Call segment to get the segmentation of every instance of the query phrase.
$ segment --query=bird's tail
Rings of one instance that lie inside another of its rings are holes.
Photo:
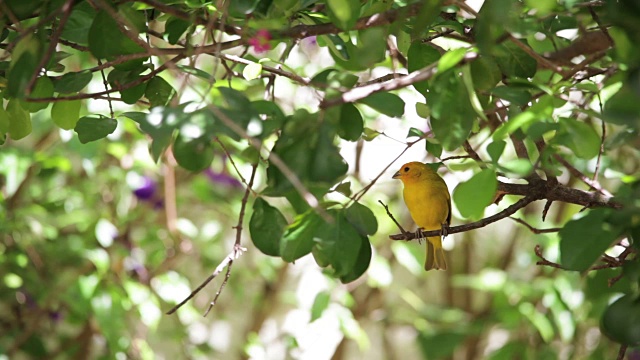
[[[427,246],[425,269],[427,271],[432,269],[441,270],[446,270],[447,266],[444,251],[442,247],[442,241],[440,235],[435,237],[428,237],[426,242]]]

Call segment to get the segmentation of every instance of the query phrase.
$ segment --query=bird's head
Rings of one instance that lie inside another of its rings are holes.
[[[426,164],[419,162],[410,162],[403,165],[400,170],[395,173],[392,178],[399,179],[404,183],[420,180],[422,177],[430,175],[436,173],[433,169]]]

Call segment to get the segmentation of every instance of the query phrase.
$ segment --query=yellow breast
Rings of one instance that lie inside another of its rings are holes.
[[[449,192],[444,182],[425,182],[421,181],[419,182],[406,183],[403,192],[403,196],[406,204],[415,223],[426,230],[436,230],[441,229],[443,223],[445,223],[449,214]]]

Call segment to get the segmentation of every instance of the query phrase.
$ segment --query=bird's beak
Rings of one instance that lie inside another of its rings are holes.
[[[397,179],[401,177],[401,175],[400,171],[397,171],[392,177],[393,179]]]

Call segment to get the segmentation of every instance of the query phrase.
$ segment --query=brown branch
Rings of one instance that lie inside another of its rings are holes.
[[[343,93],[339,96],[323,100],[320,105],[320,108],[326,108],[346,103],[352,103],[363,99],[375,93],[395,90],[409,86],[421,81],[428,80],[436,74],[438,61],[426,67],[411,73],[406,76],[399,78],[380,84],[378,83],[351,89]],[[477,58],[479,54],[472,52],[468,52],[459,64],[469,63]]]
[[[262,69],[265,71],[291,79],[300,84],[305,86],[310,84],[311,80],[307,78],[302,77],[294,73],[285,71],[283,70],[265,65],[262,65]],[[220,53],[218,54],[210,54],[224,60],[228,60],[233,62],[242,64],[247,65],[255,63],[246,59],[233,55]]]
[[[570,203],[587,207],[606,207],[618,209],[622,208],[622,204],[612,200],[612,197],[603,195],[596,192],[592,192],[571,188],[558,183],[552,184],[551,182],[540,179],[537,179],[529,184],[515,184],[498,182],[498,192],[510,195],[528,196],[534,194],[540,199]]]
[[[628,346],[624,344],[621,344],[620,347],[618,354],[616,359],[619,360],[624,360],[624,359],[626,352]]]
[[[387,25],[393,23],[398,19],[412,17],[418,14],[423,5],[421,1],[414,4],[365,17],[359,19],[351,30],[360,30],[368,28]],[[316,25],[297,25],[285,30],[272,33],[273,38],[287,38],[300,39],[312,36],[332,34],[345,32],[332,23],[325,23]]]
[[[607,36],[601,31],[591,31],[585,33],[566,47],[550,54],[546,54],[545,58],[552,61],[571,65],[571,59],[572,59],[580,55],[584,55],[595,54],[602,51],[606,51],[612,45]]]
[[[361,87],[373,84],[382,83],[391,80],[406,76],[407,76],[407,74],[397,73],[392,73],[370,80],[356,84],[355,87]]]
[[[43,55],[34,72],[29,80],[28,84],[26,88],[26,94],[29,95],[31,94],[33,87],[38,77],[40,70],[44,68],[55,51],[57,44],[65,25],[68,20],[72,10],[73,6],[74,0],[66,0],[62,7],[62,15],[60,21],[58,25],[52,34],[49,40],[49,45],[46,51]]]
[[[73,100],[90,99],[100,96],[105,95],[134,87],[145,82],[164,70],[169,66],[168,63],[176,63],[184,58],[184,55],[178,55],[152,71],[149,73],[135,80],[112,89],[96,93],[84,94],[44,98],[26,98],[25,100],[29,102],[52,102]]]
[[[202,17],[196,16],[192,13],[178,9],[158,0],[139,0],[138,2],[146,4],[156,9],[180,19],[188,21],[205,27],[209,25],[210,21]],[[221,29],[228,34],[237,35],[242,35],[242,29],[237,27],[220,22],[214,20],[213,26]]]
[[[484,227],[501,219],[508,217],[527,205],[532,202],[538,200],[535,196],[528,196],[522,199],[498,213],[475,222],[470,223],[458,226],[450,227],[446,228],[446,233],[449,234],[464,232]],[[388,236],[392,240],[402,240],[406,241],[416,239],[417,237],[415,233],[406,233],[404,234],[397,234]],[[432,230],[428,231],[422,231],[422,237],[438,236],[442,236],[442,230]]]

